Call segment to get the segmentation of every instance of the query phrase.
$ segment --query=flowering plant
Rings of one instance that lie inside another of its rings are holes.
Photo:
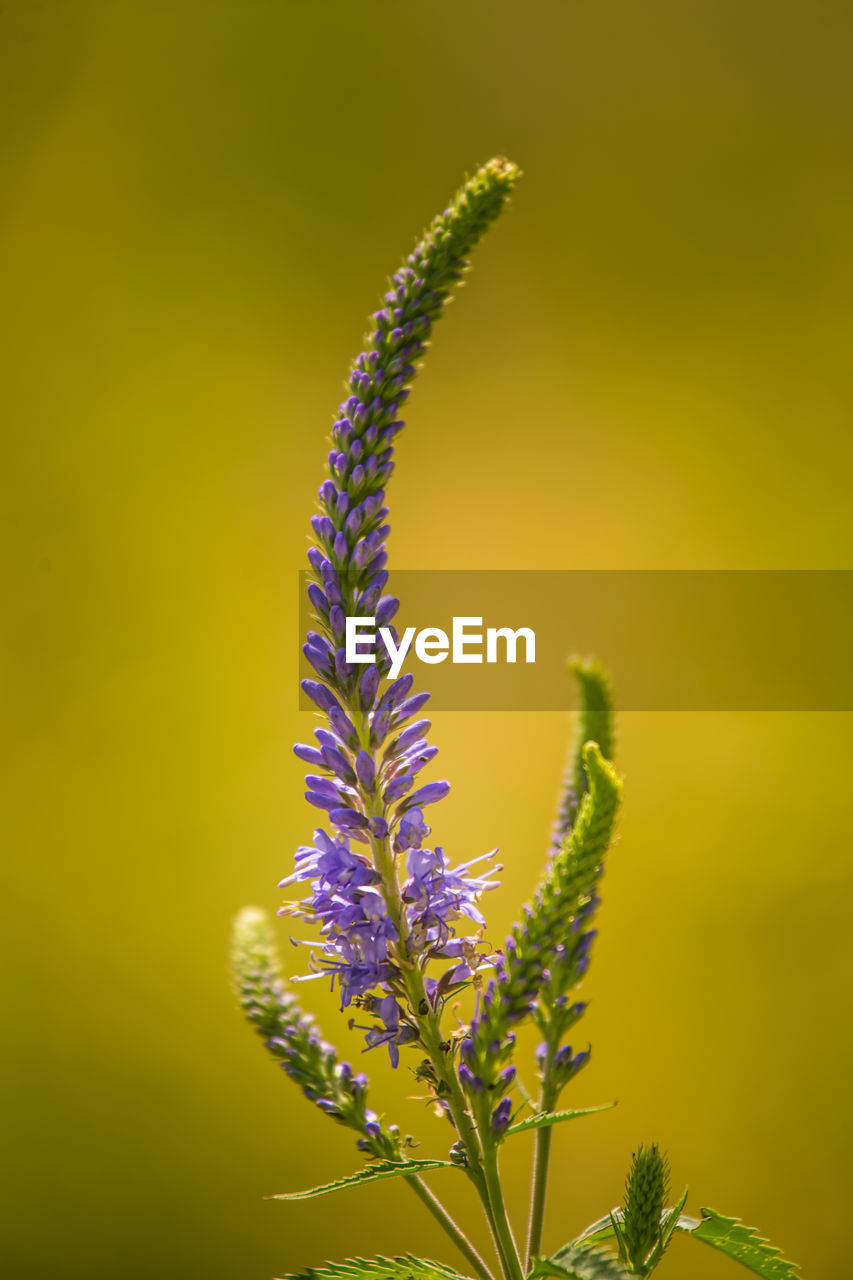
[[[281,885],[292,894],[279,911],[316,928],[306,968],[326,978],[365,1033],[366,1048],[385,1047],[395,1068],[406,1054],[451,1137],[446,1160],[413,1157],[413,1141],[368,1105],[368,1078],[340,1059],[283,983],[268,920],[262,911],[247,907],[234,922],[233,976],[241,1005],[270,1052],[313,1104],[355,1133],[366,1163],[352,1175],[312,1190],[282,1193],[275,1199],[298,1200],[393,1176],[402,1178],[442,1227],[479,1280],[494,1280],[493,1270],[424,1179],[432,1169],[450,1166],[474,1185],[490,1229],[497,1264],[505,1280],[552,1276],[564,1280],[604,1280],[653,1274],[676,1233],[704,1242],[767,1280],[794,1280],[796,1268],[750,1228],[708,1209],[698,1219],[683,1215],[686,1193],[668,1206],[668,1161],[656,1146],[637,1149],[629,1170],[624,1201],[548,1258],[540,1251],[553,1127],[604,1107],[558,1109],[561,1096],[589,1060],[589,1049],[574,1049],[566,1039],[586,1011],[577,990],[589,967],[602,873],[618,813],[622,784],[613,766],[613,701],[607,678],[595,661],[572,665],[582,695],[576,749],[565,781],[553,838],[539,886],[501,950],[493,950],[485,940],[481,898],[496,882],[492,851],[456,866],[431,838],[426,813],[450,790],[447,781],[420,782],[418,775],[436,756],[422,712],[429,694],[414,691],[410,673],[390,680],[388,654],[363,667],[346,661],[346,617],[368,617],[389,628],[399,602],[386,592],[387,487],[400,415],[418,361],[477,241],[503,208],[519,174],[515,164],[495,158],[466,182],[393,277],[349,378],[347,394],[332,428],[332,447],[313,525],[308,592],[316,621],[303,650],[316,675],[301,684],[324,718],[312,744],[296,744],[295,753],[308,766],[306,798],[324,817]],[[528,1231],[523,1249],[506,1209],[498,1158],[509,1141],[531,1130],[536,1136]],[[331,1264],[315,1274],[351,1280],[459,1280],[446,1265],[407,1257]],[[516,1031],[527,1022],[538,1028],[539,1099],[532,1100],[516,1070]],[[468,992],[470,1019],[450,1026],[450,1000]]]

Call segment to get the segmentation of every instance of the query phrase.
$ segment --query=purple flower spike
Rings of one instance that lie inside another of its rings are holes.
[[[346,619],[371,617],[397,639],[392,622],[400,605],[388,594],[386,486],[394,467],[392,441],[403,425],[398,415],[435,320],[466,267],[468,253],[501,208],[518,172],[510,163],[497,159],[477,172],[393,277],[385,303],[373,316],[366,349],[351,367],[347,394],[334,419],[327,477],[319,488],[320,511],[311,521],[315,542],[308,552],[311,580],[308,590],[317,629],[307,636],[305,655],[321,679],[303,681],[303,690],[328,717],[328,727],[314,731],[320,750],[300,744],[295,753],[318,772],[308,775],[308,801],[329,812],[332,834],[316,830],[313,844],[297,850],[295,873],[285,881],[307,881],[311,890],[300,903],[287,903],[283,909],[319,926],[322,941],[312,960],[312,970],[327,972],[340,991],[342,1007],[357,1005],[379,1021],[367,1030],[367,1045],[386,1044],[396,1066],[401,1045],[419,1038],[418,1015],[397,1003],[402,965],[444,960],[441,978],[424,973],[427,1000],[437,1013],[447,996],[474,979],[479,965],[490,962],[478,937],[457,936],[458,920],[484,923],[476,902],[492,882],[469,871],[471,863],[452,868],[441,850],[422,847],[430,833],[421,809],[448,794],[447,782],[431,782],[411,794],[416,776],[436,755],[426,738],[429,722],[413,723],[430,695],[414,692],[410,673],[379,690],[392,665],[387,650],[365,667],[346,661]],[[385,1136],[372,1113],[361,1112],[361,1142],[373,1154],[372,1139]],[[390,901],[406,913],[402,939],[387,912]],[[378,841],[394,856],[391,868],[374,866]],[[486,1088],[482,1072],[469,1065],[471,1090]],[[352,1091],[352,1068],[342,1063],[337,1077]],[[405,860],[405,884],[390,884],[389,878]],[[318,1091],[331,1115],[339,1099]]]

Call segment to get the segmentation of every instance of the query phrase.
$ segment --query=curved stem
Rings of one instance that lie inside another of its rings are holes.
[[[492,1273],[472,1243],[454,1221],[441,1202],[419,1176],[412,1176],[405,1179],[428,1210],[439,1223],[456,1246],[482,1280],[495,1280]]]
[[[467,1172],[477,1191],[508,1280],[516,1280],[505,1259],[499,1226],[485,1176],[482,1145],[455,1071],[448,1060],[441,1036],[437,1015],[428,998],[421,969],[406,952],[405,941],[407,933],[406,918],[389,841],[371,837],[371,843],[375,864],[381,875],[388,909],[398,934],[396,956],[410,1007],[417,1021],[421,1043],[428,1056],[467,1156]]]
[[[494,1226],[506,1275],[508,1280],[523,1280],[524,1274],[518,1250],[507,1214],[498,1170],[497,1149],[490,1137],[486,1137],[483,1129],[484,1171],[486,1184],[494,1218]]]
[[[392,947],[411,1012],[417,1022],[420,1041],[432,1065],[438,1084],[437,1094],[445,1100],[467,1157],[467,1172],[479,1195],[507,1280],[522,1280],[520,1265],[515,1251],[516,1270],[506,1251],[506,1230],[502,1227],[484,1166],[484,1147],[441,1035],[438,1013],[429,1000],[421,967],[407,949],[408,925],[393,852],[388,837],[382,838],[371,834],[370,841],[374,864],[380,876],[388,912],[397,933],[397,941]],[[376,790],[370,796],[360,788],[367,813],[372,817],[385,817],[385,809]],[[354,719],[362,746],[366,751],[370,746],[367,713],[363,712]],[[498,1183],[498,1195],[504,1219],[505,1213]]]
[[[537,1131],[534,1152],[533,1176],[527,1246],[528,1267],[532,1265],[532,1261],[539,1251],[542,1235],[550,1156],[552,1131],[550,1126]]]
[[[543,1228],[550,1159],[552,1131],[551,1126],[537,1130],[535,1142],[527,1248],[528,1268],[540,1249]],[[556,1045],[549,1036],[542,1073],[542,1085],[539,1102],[539,1112],[552,1111],[556,1103],[556,1095],[552,1082],[553,1063],[556,1052]]]

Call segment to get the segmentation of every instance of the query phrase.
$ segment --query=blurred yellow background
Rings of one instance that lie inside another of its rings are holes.
[[[276,883],[313,824],[290,743],[312,729],[296,698],[296,583],[333,408],[384,278],[468,169],[501,151],[526,171],[512,207],[478,254],[470,283],[444,322],[411,406],[392,488],[392,564],[410,568],[849,567],[851,546],[851,10],[843,3],[388,3],[9,1],[0,8],[2,345],[6,497],[6,860],[4,1273],[21,1279],[265,1278],[331,1257],[411,1251],[458,1261],[403,1186],[386,1184],[295,1207],[260,1199],[357,1167],[351,1140],[300,1098],[241,1022],[227,988],[228,919],[244,901],[276,907]],[[571,1093],[578,1105],[619,1097],[618,1109],[560,1131],[545,1245],[556,1247],[618,1200],[632,1147],[655,1139],[671,1151],[675,1189],[760,1226],[817,1280],[845,1274],[851,1124],[849,715],[631,713],[621,722],[619,763],[627,778],[622,835],[609,865],[585,1026],[595,1057]],[[445,714],[435,717],[440,771],[455,788],[435,818],[436,835],[455,859],[501,844],[506,881],[487,906],[500,937],[537,879],[569,730],[564,714]],[[415,1102],[412,1077],[370,1056],[375,1099],[440,1153],[448,1133]],[[681,1240],[659,1274],[702,1280],[736,1274],[733,1263]],[[330,1036],[359,1053],[328,993],[312,985],[306,994]],[[528,1153],[521,1139],[509,1191],[521,1215]],[[474,1206],[441,1171],[433,1179],[464,1215]]]

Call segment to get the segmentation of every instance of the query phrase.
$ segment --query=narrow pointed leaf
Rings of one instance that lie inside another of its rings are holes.
[[[613,1255],[589,1248],[577,1248],[571,1245],[566,1245],[552,1258],[534,1258],[529,1280],[536,1280],[540,1277],[555,1277],[559,1280],[622,1280],[629,1274],[618,1260]]]
[[[702,1219],[680,1215],[675,1229],[715,1248],[765,1280],[801,1280],[796,1264],[783,1258],[779,1250],[759,1235],[755,1228],[744,1225],[740,1220],[719,1214],[712,1209],[702,1208]]]
[[[302,1272],[288,1276],[285,1280],[465,1280],[442,1263],[406,1256],[389,1259],[382,1257],[368,1260],[354,1259],[339,1263],[330,1263],[318,1268],[310,1268]]]
[[[415,1159],[406,1161],[376,1161],[353,1174],[321,1186],[302,1191],[276,1194],[264,1197],[271,1200],[297,1201],[320,1196],[351,1187],[387,1178],[418,1174],[442,1167],[457,1168],[452,1162],[439,1160],[423,1159]]]
[[[673,1208],[664,1210],[661,1220],[661,1238],[663,1250],[667,1247],[672,1235],[676,1229],[688,1196],[688,1190],[686,1187],[678,1202]]]
[[[555,1112],[542,1112],[510,1126],[506,1132],[507,1136],[531,1130],[547,1128],[553,1125],[584,1116],[594,1114],[608,1110],[615,1106],[615,1101],[610,1103],[572,1110],[566,1110]]]

